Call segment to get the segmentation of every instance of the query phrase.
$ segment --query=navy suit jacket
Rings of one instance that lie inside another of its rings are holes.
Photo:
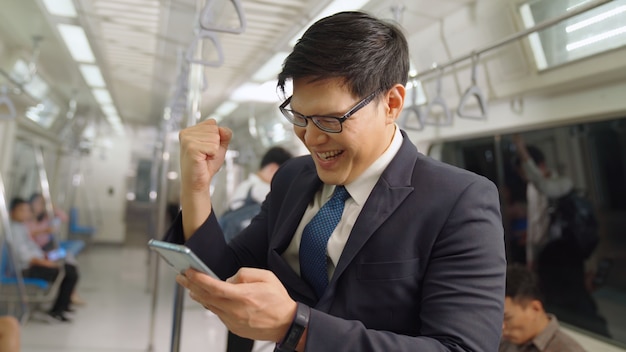
[[[293,299],[312,307],[305,351],[314,352],[343,351],[497,351],[501,333],[506,267],[502,222],[500,217],[498,193],[494,184],[485,178],[461,169],[436,161],[419,153],[405,135],[401,148],[377,182],[355,223],[326,292],[318,299],[310,286],[294,272],[281,255],[289,245],[306,208],[322,185],[310,156],[292,159],[282,166],[273,178],[271,191],[251,224],[227,245],[213,213],[186,243],[200,258],[222,278],[231,277],[241,266],[269,269],[279,278]],[[165,236],[168,241],[184,243],[181,214]]]

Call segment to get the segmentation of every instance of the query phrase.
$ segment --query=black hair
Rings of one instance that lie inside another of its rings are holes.
[[[11,199],[9,210],[10,210],[10,212],[14,211],[17,207],[23,204],[29,204],[25,199],[18,197]]]
[[[531,271],[524,266],[519,264],[512,264],[507,268],[506,279],[505,297],[508,297],[517,302],[528,302],[533,300],[537,300],[543,303],[543,295],[540,289],[537,276]]]
[[[276,163],[280,166],[286,161],[292,158],[292,154],[283,148],[281,147],[272,147],[263,155],[260,165],[260,169],[272,163]]]
[[[282,71],[278,77],[278,88],[284,93],[286,79],[310,78],[314,81],[336,78],[342,78],[348,89],[354,96],[362,98],[374,92],[381,93],[390,89],[396,84],[407,85],[409,66],[409,52],[406,38],[398,27],[362,12],[341,12],[319,20],[310,27],[306,31],[296,44],[291,54],[285,59]]]
[[[42,194],[40,193],[34,193],[30,196],[29,201],[29,203],[31,203],[37,199],[38,198],[42,197]]]
[[[527,148],[528,153],[530,157],[534,162],[537,165],[541,165],[539,164],[545,163],[545,157],[542,151],[538,148],[532,145],[528,145]]]
[[[38,222],[43,221],[47,216],[46,210],[44,205],[44,208],[38,214],[34,214],[35,217]],[[45,201],[45,199],[43,199],[43,195],[40,193],[34,193],[30,196],[29,201],[29,203],[32,208],[33,203],[36,199],[41,198]],[[34,213],[34,209],[32,209],[33,211]]]

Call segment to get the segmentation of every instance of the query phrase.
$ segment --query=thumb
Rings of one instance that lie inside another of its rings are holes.
[[[223,148],[227,148],[232,138],[233,133],[232,132],[229,128],[225,127],[219,127],[220,144]]]

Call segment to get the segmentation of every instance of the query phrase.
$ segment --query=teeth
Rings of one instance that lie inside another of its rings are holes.
[[[337,156],[342,153],[339,151],[328,151],[330,152],[317,153],[318,156],[323,159],[327,160]]]

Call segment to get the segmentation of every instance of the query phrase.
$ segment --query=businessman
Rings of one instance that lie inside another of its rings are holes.
[[[277,85],[284,93],[286,81],[293,81],[293,93],[278,107],[311,154],[289,160],[276,173],[260,213],[241,234],[226,244],[211,206],[210,182],[222,165],[232,133],[211,119],[181,131],[182,211],[166,235],[170,242],[185,243],[225,281],[216,280],[190,269],[176,280],[190,291],[190,297],[218,315],[230,330],[246,338],[274,341],[278,351],[497,351],[502,325],[506,262],[497,188],[487,179],[421,155],[396,123],[403,106],[409,66],[408,42],[397,27],[360,12],[343,12],[319,20],[306,31],[284,63]]]

